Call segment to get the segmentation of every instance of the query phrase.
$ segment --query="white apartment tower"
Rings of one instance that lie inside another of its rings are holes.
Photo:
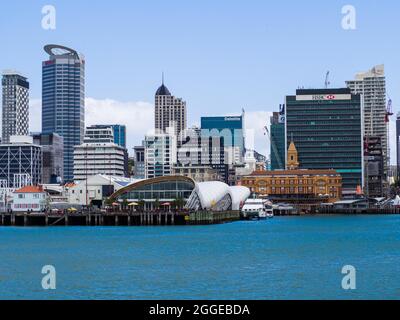
[[[187,115],[186,102],[179,98],[172,96],[169,90],[164,84],[164,79],[161,87],[157,91],[155,97],[155,128],[157,135],[158,133],[162,134],[167,132],[167,128],[174,128],[175,136],[178,136],[181,132],[187,128]]]
[[[351,90],[353,94],[360,94],[363,96],[364,114],[364,136],[381,137],[384,156],[384,168],[386,174],[389,163],[388,126],[388,124],[386,115],[387,111],[386,98],[386,81],[384,69],[384,65],[379,65],[366,72],[357,74],[354,80],[345,82]]]
[[[153,135],[147,135],[145,138],[145,178],[148,179],[165,176],[169,176],[173,174],[173,168],[177,162],[177,139],[174,133],[174,128],[167,128],[167,133],[157,133]]]
[[[2,111],[2,143],[10,143],[10,136],[27,136],[29,133],[29,83],[25,77],[14,71],[4,71],[2,81],[3,94]]]

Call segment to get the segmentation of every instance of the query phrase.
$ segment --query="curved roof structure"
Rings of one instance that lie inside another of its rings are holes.
[[[150,179],[144,180],[140,180],[125,187],[121,189],[114,193],[111,197],[112,199],[116,199],[122,195],[131,191],[133,191],[136,189],[155,184],[165,182],[178,181],[187,182],[193,184],[193,189],[195,186],[195,181],[192,179],[187,177],[181,176],[163,176],[165,177],[161,177]]]
[[[251,194],[250,189],[246,187],[242,186],[233,186],[235,187],[230,187],[230,193],[232,201],[232,210],[236,210],[234,211],[240,210],[240,208],[246,201],[250,196]]]
[[[197,194],[201,203],[201,207],[205,209],[211,208],[215,206],[219,202],[230,192],[228,185],[222,182],[205,182],[201,183],[197,183],[196,186],[195,191]]]
[[[167,87],[163,84],[158,88],[158,89],[156,93],[156,96],[171,96],[171,94]]]
[[[44,48],[45,52],[51,56],[64,56],[73,57],[77,59],[79,59],[79,55],[78,52],[73,49],[63,46],[59,45],[51,44],[50,45],[46,45]]]
[[[217,211],[232,210],[236,211],[240,210],[241,205],[250,197],[251,193],[247,187],[237,186],[231,187],[222,182],[205,182],[201,183],[197,183],[195,188],[187,204],[187,208],[193,210],[213,210]]]

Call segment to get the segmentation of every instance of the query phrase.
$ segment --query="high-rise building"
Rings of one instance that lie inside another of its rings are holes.
[[[42,71],[42,130],[44,134],[56,133],[64,138],[64,181],[72,181],[74,176],[73,171],[74,147],[82,144],[84,135],[85,124],[85,62],[84,57],[78,54],[75,50],[61,46],[55,45],[47,45],[44,50],[49,54],[49,59],[43,62]]]
[[[364,111],[363,115],[364,119],[364,135],[372,137],[380,137],[382,145],[384,160],[384,171],[386,176],[389,163],[388,126],[386,115],[387,110],[386,101],[386,81],[384,69],[384,65],[379,65],[374,67],[369,71],[357,74],[354,80],[345,82],[351,90],[352,94],[360,94],[363,98]]]
[[[224,138],[219,136],[202,135],[202,130],[199,128],[193,127],[182,132],[179,137],[178,158],[178,167],[184,168],[189,170],[190,166],[197,169],[200,165],[205,168],[211,168],[216,170],[221,180],[228,183],[229,170],[229,166],[226,162],[227,153],[225,151],[224,142]]]
[[[74,180],[79,181],[86,180],[88,177],[100,174],[109,176],[122,177],[126,177],[127,173],[126,162],[126,149],[114,143],[85,143],[79,146],[75,146],[74,157]]]
[[[155,97],[155,126],[156,134],[165,134],[168,128],[174,128],[175,135],[178,136],[181,132],[187,128],[187,115],[186,102],[179,98],[173,97],[168,89],[164,84],[164,80],[162,84],[157,91]]]
[[[243,158],[245,154],[245,145],[244,122],[244,114],[240,116],[212,117],[201,117],[201,132],[202,136],[222,137],[224,141],[224,145],[225,151],[228,155],[228,159],[225,160],[231,159],[229,164],[235,164],[243,162]]]
[[[286,143],[285,140],[285,119],[283,115],[279,112],[274,112],[271,118],[271,122],[270,131],[271,139],[270,143],[271,170],[284,170],[285,168]]]
[[[169,176],[173,174],[173,168],[177,161],[177,139],[174,133],[174,128],[169,128],[166,133],[158,133],[151,135],[147,135],[145,138],[145,178],[149,179],[158,177]]]
[[[63,164],[64,145],[63,138],[59,135],[55,133],[50,134],[33,134],[33,143],[42,147],[43,161],[43,173],[42,182],[45,184],[54,184],[62,182],[63,172],[64,162]]]
[[[3,93],[2,112],[2,143],[10,143],[10,137],[15,135],[24,136],[29,135],[29,83],[25,77],[14,71],[4,71],[2,79],[2,89]]]
[[[3,187],[17,189],[29,185],[37,185],[42,183],[42,147],[33,143],[33,138],[28,136],[10,136],[10,143],[0,145],[0,183]]]
[[[92,125],[94,126],[87,127],[85,132],[84,143],[114,143],[126,149],[126,126],[122,125]]]
[[[363,170],[364,166],[363,159],[362,104],[361,96],[352,94],[349,88],[341,89],[317,89],[297,90],[296,95],[286,97],[286,143],[289,148],[291,141],[295,143],[298,153],[298,160],[301,169],[321,169],[326,170],[335,169],[343,178],[343,193],[355,193],[358,186],[363,186]]]

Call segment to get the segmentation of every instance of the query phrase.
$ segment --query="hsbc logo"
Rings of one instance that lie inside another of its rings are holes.
[[[335,98],[335,96],[333,95],[327,95],[326,98],[326,100],[334,100]]]

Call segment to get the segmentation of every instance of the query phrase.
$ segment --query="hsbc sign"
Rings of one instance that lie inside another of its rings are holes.
[[[343,100],[351,100],[351,94],[340,94],[336,95],[332,94],[327,94],[329,95],[300,95],[296,96],[296,100],[299,101],[324,101]]]

